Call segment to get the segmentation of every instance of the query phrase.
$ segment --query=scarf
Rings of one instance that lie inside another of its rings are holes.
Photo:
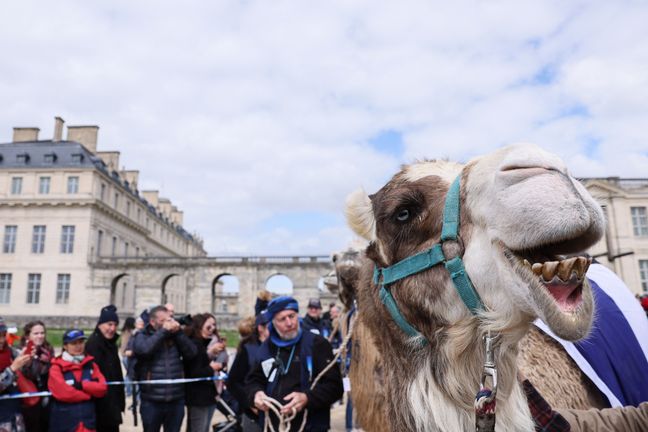
[[[303,332],[302,330],[301,321],[300,323],[298,333],[295,338],[288,340],[282,339],[277,331],[274,327],[272,323],[269,324],[269,330],[271,342],[275,345],[281,348],[292,346],[296,344],[300,341]]]
[[[62,356],[61,356],[63,360],[74,363],[78,364],[82,362],[85,357],[85,354],[74,356],[70,354],[66,351],[63,351]]]

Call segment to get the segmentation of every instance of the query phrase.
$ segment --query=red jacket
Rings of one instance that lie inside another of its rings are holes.
[[[87,354],[84,359],[79,363],[74,363],[65,360],[60,356],[53,359],[49,373],[48,387],[55,399],[62,402],[73,403],[87,401],[93,398],[101,398],[105,396],[107,392],[107,388],[106,381],[97,364],[93,362],[91,374],[92,380],[81,380],[83,366],[92,361],[93,357]],[[70,371],[76,380],[81,382],[82,390],[77,389],[72,385],[65,382],[64,373]]]

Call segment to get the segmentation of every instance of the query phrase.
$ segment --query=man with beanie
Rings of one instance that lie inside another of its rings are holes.
[[[343,386],[339,368],[334,366],[329,369],[311,390],[312,383],[334,358],[329,342],[319,335],[303,330],[299,320],[297,301],[291,297],[283,296],[270,301],[265,317],[270,321],[269,328],[270,337],[263,342],[257,353],[257,362],[247,378],[247,394],[250,404],[261,412],[260,425],[264,426],[265,416],[269,416],[276,430],[278,426],[278,419],[269,409],[266,397],[268,396],[282,403],[281,413],[289,416],[294,408],[297,414],[291,423],[291,431],[299,430],[306,408],[308,411],[305,431],[314,432],[326,431],[330,429],[330,406],[343,396]]]
[[[123,375],[116,342],[119,336],[116,332],[119,321],[115,305],[109,305],[101,309],[100,316],[96,327],[86,344],[86,352],[94,357],[94,361],[97,365],[107,381],[123,381]],[[96,400],[96,432],[117,432],[122,421],[122,413],[125,409],[125,394],[123,385],[108,386],[108,391],[105,397]]]

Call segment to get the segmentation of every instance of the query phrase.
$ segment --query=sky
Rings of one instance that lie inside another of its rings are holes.
[[[26,0],[0,3],[0,142],[11,142],[13,126],[40,126],[42,139],[51,139],[55,116],[61,116],[68,125],[99,125],[99,150],[120,150],[122,167],[140,170],[140,190],[156,189],[184,211],[184,228],[203,237],[209,255],[326,255],[343,248],[355,237],[345,224],[343,213],[345,197],[360,186],[370,193],[379,189],[402,165],[423,158],[448,158],[462,162],[513,142],[533,142],[563,157],[574,176],[648,177],[648,3],[640,1],[341,1],[124,1],[98,2],[76,1],[39,2]]]

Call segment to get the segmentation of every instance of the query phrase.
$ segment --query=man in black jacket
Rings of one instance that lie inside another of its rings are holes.
[[[96,328],[86,342],[86,352],[94,357],[94,361],[101,371],[107,381],[124,381],[116,343],[119,336],[116,332],[119,320],[116,307],[112,305],[102,308]],[[96,409],[96,432],[119,432],[119,426],[122,422],[122,413],[125,408],[125,401],[124,386],[109,386],[106,396],[95,401]]]
[[[322,317],[322,311],[321,300],[314,298],[309,300],[307,308],[307,312],[302,321],[303,329],[326,338],[330,335],[331,329],[330,321]]]
[[[328,369],[315,386],[311,388],[314,381],[333,359],[332,349],[327,340],[320,336],[302,329],[299,322],[297,301],[291,297],[278,297],[269,303],[266,315],[271,322],[269,326],[270,337],[259,347],[256,364],[246,379],[248,397],[250,405],[270,416],[275,428],[279,428],[277,419],[269,410],[268,396],[282,404],[281,414],[289,416],[292,410],[296,410],[297,415],[291,423],[291,431],[299,430],[306,408],[308,412],[305,432],[322,432],[330,429],[330,406],[343,396],[343,386],[339,368],[335,365]],[[264,421],[264,415],[259,421]]]
[[[136,374],[137,379],[146,380],[169,379],[184,378],[184,369],[183,360],[190,360],[197,355],[196,347],[180,329],[180,324],[171,317],[169,311],[163,306],[156,306],[150,312],[149,325],[142,331],[135,334],[133,345],[133,351],[137,359]],[[158,432],[163,425],[165,432],[179,432],[184,415],[185,384],[141,384],[141,414],[144,432]]]

